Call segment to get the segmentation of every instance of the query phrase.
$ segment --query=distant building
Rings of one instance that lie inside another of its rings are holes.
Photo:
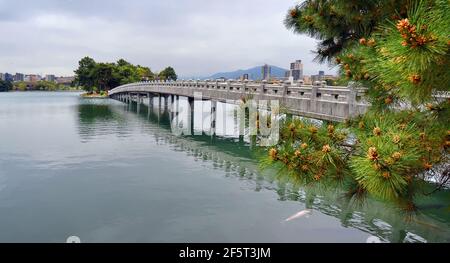
[[[17,82],[24,81],[24,74],[20,73],[16,73],[14,77],[14,81]]]
[[[324,78],[324,74],[325,75],[324,71],[319,71],[319,79],[320,77],[323,81]]]
[[[264,80],[268,80],[270,79],[271,71],[271,67],[267,64],[266,64],[262,66],[262,71],[261,69],[262,74],[260,75],[262,75],[262,79]]]
[[[24,79],[26,78],[28,82],[34,82],[32,83],[40,81],[42,79],[40,75],[37,75],[33,74],[31,75],[27,75]]]
[[[66,77],[57,77],[55,80],[57,84],[61,84],[67,86],[71,86],[73,82],[75,79],[75,77],[73,76],[68,76]]]
[[[311,76],[305,76],[307,75],[303,76],[303,80],[305,85],[311,85],[312,83]]]
[[[0,73],[0,80],[5,80],[5,75],[2,73]]]
[[[13,75],[8,73],[4,73],[4,80],[7,81],[12,82],[14,81],[14,77]]]
[[[51,82],[55,82],[56,78],[55,75],[46,75],[45,78],[46,81]]]
[[[285,77],[293,77],[293,80],[299,80],[303,79],[303,65],[301,61],[302,60],[296,60],[296,61],[290,64],[290,70],[288,71],[288,75]]]
[[[240,78],[240,80],[248,80],[249,78],[249,74],[245,73],[247,74],[243,74]]]
[[[316,81],[333,80],[336,80],[337,78],[336,76],[332,75],[325,75],[324,71],[319,71],[319,74],[315,75],[312,75],[311,78],[312,83],[314,83]]]

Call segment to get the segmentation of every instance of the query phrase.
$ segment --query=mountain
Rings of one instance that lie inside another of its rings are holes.
[[[244,70],[239,70],[228,72],[220,72],[208,77],[203,78],[206,79],[215,79],[220,78],[233,79],[237,79],[242,76],[242,75],[247,74],[249,75],[249,79],[255,80],[262,79],[262,74],[261,70],[262,66],[259,66]],[[285,72],[288,70],[275,66],[271,66],[271,77],[279,77],[277,78],[285,77]]]

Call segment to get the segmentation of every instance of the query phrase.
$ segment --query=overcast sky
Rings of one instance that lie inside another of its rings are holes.
[[[319,69],[330,72],[326,64],[322,65],[312,62],[314,56],[311,52],[315,47],[317,41],[302,35],[295,35],[284,27],[283,20],[288,9],[297,3],[291,0],[119,0],[0,0],[0,72],[14,72],[65,75],[72,75],[80,58],[90,56],[98,61],[111,62],[123,58],[134,64],[149,66],[154,71],[158,71],[167,66],[173,66],[180,76],[207,76],[217,72],[229,71],[248,68],[266,63],[288,68],[290,62],[296,59],[304,60],[305,74],[316,74]]]

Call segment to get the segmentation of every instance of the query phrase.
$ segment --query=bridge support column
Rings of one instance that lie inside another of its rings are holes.
[[[158,123],[160,122],[161,110],[161,95],[162,94],[158,93]]]
[[[169,104],[168,102],[169,96],[169,95],[164,95],[164,111],[168,111],[169,107],[168,108]]]
[[[141,98],[140,93],[137,93],[136,103],[137,107],[137,112],[139,115],[140,111]]]
[[[257,141],[257,135],[250,135],[250,149],[254,149],[256,147]]]
[[[180,103],[179,96],[175,96],[175,106],[176,104],[175,109],[174,115],[175,121],[175,125],[179,125],[179,121],[180,117],[179,115],[180,107],[179,109],[180,105],[179,105]]]
[[[210,123],[211,131],[211,136],[215,136],[216,130],[216,126],[217,108],[217,102],[215,101],[211,101],[211,125]]]
[[[317,98],[318,90],[319,86],[313,85],[311,91],[310,104],[309,111],[314,113],[317,112]]]
[[[175,95],[171,94],[169,95],[170,99],[170,106],[169,111],[173,111],[173,106],[175,102]]]
[[[355,83],[351,82],[348,85],[348,87],[349,91],[347,99],[348,107],[348,118],[350,118],[354,117],[358,114],[357,105],[357,92],[356,88]]]
[[[194,135],[194,114],[195,116],[194,107],[195,102],[194,98],[188,97],[188,103],[189,107],[188,112],[188,119],[189,125],[188,130],[189,128],[190,135]]]
[[[148,102],[149,108],[152,107],[153,107],[153,95],[150,93],[147,94],[148,98]]]
[[[147,93],[148,101],[148,116],[149,118],[153,109],[153,98],[151,93]]]

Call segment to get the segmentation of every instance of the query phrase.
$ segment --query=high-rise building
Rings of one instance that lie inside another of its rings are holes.
[[[56,83],[66,85],[64,86],[68,86],[72,85],[72,84],[75,79],[75,77],[71,76],[67,76],[69,77],[60,77],[56,78]]]
[[[46,75],[45,78],[46,81],[51,82],[55,82],[56,78],[55,75]]]
[[[14,76],[12,74],[6,73],[4,75],[4,80],[6,81],[13,82],[14,80]]]
[[[0,80],[5,80],[5,75],[2,73],[0,73]]]
[[[289,78],[291,75],[291,71],[289,70],[285,72],[285,78]]]
[[[24,74],[20,73],[16,73],[14,76],[14,81],[18,82],[20,81],[24,81]]]
[[[249,78],[249,74],[245,73],[247,74],[243,74],[240,78],[242,80],[248,80]]]
[[[264,80],[268,80],[270,79],[271,71],[271,67],[267,64],[266,64],[262,66],[262,79]]]
[[[319,79],[322,80],[324,79],[324,75],[325,75],[324,71],[319,71]]]
[[[290,68],[288,77],[293,77],[293,80],[298,80],[303,79],[303,65],[301,61],[302,60],[296,60],[296,61],[290,64]]]
[[[28,76],[28,81],[31,82],[37,82],[41,80],[42,79],[41,76],[33,74]]]
[[[325,75],[325,72],[323,71],[319,71],[319,74],[315,75],[312,75],[311,78],[312,83],[313,83],[316,81],[333,80],[336,80],[337,78],[336,76],[332,75]]]

